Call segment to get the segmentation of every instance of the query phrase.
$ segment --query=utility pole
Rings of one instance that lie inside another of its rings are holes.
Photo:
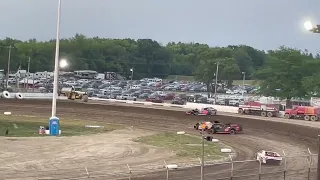
[[[6,85],[6,89],[8,89],[8,83],[9,77],[10,67],[11,55],[11,51],[13,47],[11,45],[8,47],[9,49],[8,57],[7,70]]]
[[[204,130],[203,126],[201,131],[202,143],[202,151],[201,166],[201,180],[204,180]]]
[[[216,73],[214,74],[216,74],[215,85],[215,95],[214,93],[215,97],[215,105],[217,102],[217,89],[218,79],[219,65],[221,63],[217,62],[216,65],[217,65],[216,69]]]
[[[28,64],[27,73],[27,78],[26,87],[26,91],[28,91],[29,85],[29,81],[28,83],[29,77],[30,63],[31,59],[29,56],[28,60]]]
[[[245,82],[246,72],[242,72],[243,76],[243,84],[242,82],[243,85],[243,89],[245,86]]]
[[[320,135],[318,135],[318,156],[317,171],[317,180],[320,180]]]

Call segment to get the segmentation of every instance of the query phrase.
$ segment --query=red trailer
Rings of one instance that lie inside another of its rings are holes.
[[[274,117],[278,116],[279,110],[279,104],[263,104],[259,102],[257,102],[251,101],[253,102],[249,102],[245,105],[240,105],[238,109],[238,113],[241,114],[258,115],[265,117]]]

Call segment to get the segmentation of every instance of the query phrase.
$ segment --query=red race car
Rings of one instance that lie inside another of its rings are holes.
[[[186,112],[186,115],[192,115],[207,116],[212,116],[217,114],[217,110],[215,108],[209,107],[205,107],[207,108],[202,108],[201,110],[197,109],[197,108]]]

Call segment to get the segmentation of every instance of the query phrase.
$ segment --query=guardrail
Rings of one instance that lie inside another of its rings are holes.
[[[238,113],[238,107],[226,106],[218,105],[204,104],[187,102],[185,105],[181,105],[166,103],[156,103],[144,101],[121,100],[111,99],[106,99],[94,97],[92,97],[88,99],[90,100],[99,101],[103,101],[119,103],[133,104],[149,106],[166,107],[178,108],[193,109],[197,108],[200,109],[206,107],[212,107],[216,109],[221,112],[232,113]],[[1,97],[11,99],[11,98],[22,99],[51,99],[53,95],[53,93],[10,93],[6,91],[2,92]],[[59,99],[64,100],[68,99],[64,96],[59,96]],[[284,113],[280,113],[280,117],[282,117]]]

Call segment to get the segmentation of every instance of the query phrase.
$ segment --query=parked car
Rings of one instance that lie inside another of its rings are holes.
[[[136,101],[137,99],[138,98],[129,94],[125,94],[123,95],[117,96],[116,99],[119,100],[131,100]]]

